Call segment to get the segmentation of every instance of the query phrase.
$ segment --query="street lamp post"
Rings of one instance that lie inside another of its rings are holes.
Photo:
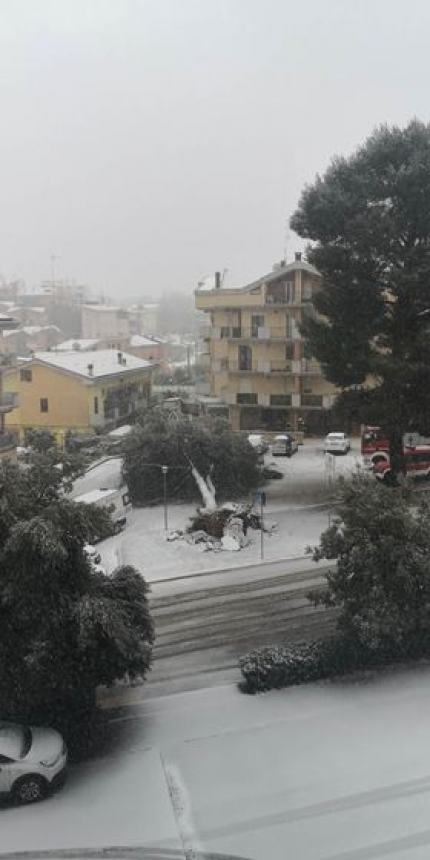
[[[161,469],[163,476],[163,489],[164,511],[164,528],[167,533],[168,527],[168,519],[167,496],[167,481],[168,465],[162,465]]]

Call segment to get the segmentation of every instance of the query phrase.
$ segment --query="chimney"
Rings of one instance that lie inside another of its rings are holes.
[[[220,289],[221,285],[221,273],[218,271],[216,271],[215,274],[215,289]]]
[[[122,352],[118,351],[117,356],[118,364],[122,365],[123,361],[123,357]]]
[[[88,374],[90,377],[94,376],[94,365],[91,363],[90,362],[87,366]]]
[[[302,253],[300,252],[295,252],[295,260],[296,262],[300,262],[302,259]]]

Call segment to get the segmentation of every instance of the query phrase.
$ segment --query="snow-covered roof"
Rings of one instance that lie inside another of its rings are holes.
[[[34,352],[33,361],[57,368],[64,371],[78,375],[87,379],[98,378],[114,375],[120,375],[132,371],[149,369],[153,366],[151,362],[134,356],[130,354],[110,349],[106,349],[89,353],[77,351],[63,352],[52,351]]]
[[[94,489],[74,498],[74,501],[78,503],[93,504],[103,500],[111,496],[117,492],[114,488],[101,488],[99,489]]]
[[[98,343],[99,343],[99,339],[93,339],[74,338],[63,341],[56,345],[55,350],[58,351],[86,351],[95,349]]]
[[[21,330],[29,335],[40,333],[40,332],[49,330],[54,331],[60,332],[59,327],[53,324],[42,326],[23,326]]]
[[[123,310],[119,306],[107,305],[99,303],[101,304],[83,304],[84,309],[89,310],[93,310],[99,312],[117,312]]]
[[[133,429],[132,425],[125,424],[114,429],[108,433],[108,437],[113,437],[115,438],[122,437],[129,434]]]
[[[215,287],[210,285],[210,281],[204,280],[200,282],[196,293],[204,292],[225,293],[238,293],[247,292],[257,288],[265,283],[271,283],[291,272],[298,270],[304,271],[315,276],[322,277],[315,267],[304,260],[300,259],[296,259],[290,263],[283,263],[276,266],[271,272],[244,286],[240,287],[232,287],[215,289]]]
[[[131,336],[130,341],[130,346],[136,347],[145,346],[153,346],[158,344],[160,342],[155,338],[136,334]]]

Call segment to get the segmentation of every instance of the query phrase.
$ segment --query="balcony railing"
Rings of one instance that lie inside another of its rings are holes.
[[[265,327],[254,326],[248,327],[231,327],[227,335],[224,328],[220,336],[235,340],[244,339],[267,340],[288,340],[300,337],[297,331],[294,331],[293,326]]]
[[[301,394],[301,404],[302,406],[322,408],[323,404],[323,395],[309,394]]]
[[[18,406],[18,394],[15,392],[2,392],[0,395],[0,412],[6,412],[10,411]]]
[[[238,360],[230,360],[224,364],[222,369],[230,372],[268,374],[293,373],[293,366],[291,361],[282,360],[278,361],[264,361],[242,362]]]
[[[317,375],[321,374],[321,368],[320,364],[316,361],[312,359],[301,359],[301,373],[317,374]]]

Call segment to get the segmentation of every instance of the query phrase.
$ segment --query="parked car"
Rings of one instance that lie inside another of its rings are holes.
[[[124,486],[118,489],[104,488],[91,490],[74,498],[75,503],[88,504],[92,504],[110,511],[113,520],[115,533],[118,533],[126,528],[127,519],[126,515],[132,508],[128,488]]]
[[[331,432],[325,437],[324,444],[324,453],[340,454],[344,454],[348,453],[351,447],[349,438],[342,432]]]
[[[269,447],[262,434],[249,434],[248,437],[248,441],[252,447],[256,450],[258,454],[263,455],[268,451]]]
[[[276,436],[272,445],[272,456],[286,456],[290,457],[298,451],[298,442],[291,434],[281,434]]]
[[[46,796],[49,790],[63,782],[67,763],[67,748],[62,736],[55,730],[50,728],[27,726],[1,721],[0,726],[0,796],[10,796],[22,803],[36,802]]]

